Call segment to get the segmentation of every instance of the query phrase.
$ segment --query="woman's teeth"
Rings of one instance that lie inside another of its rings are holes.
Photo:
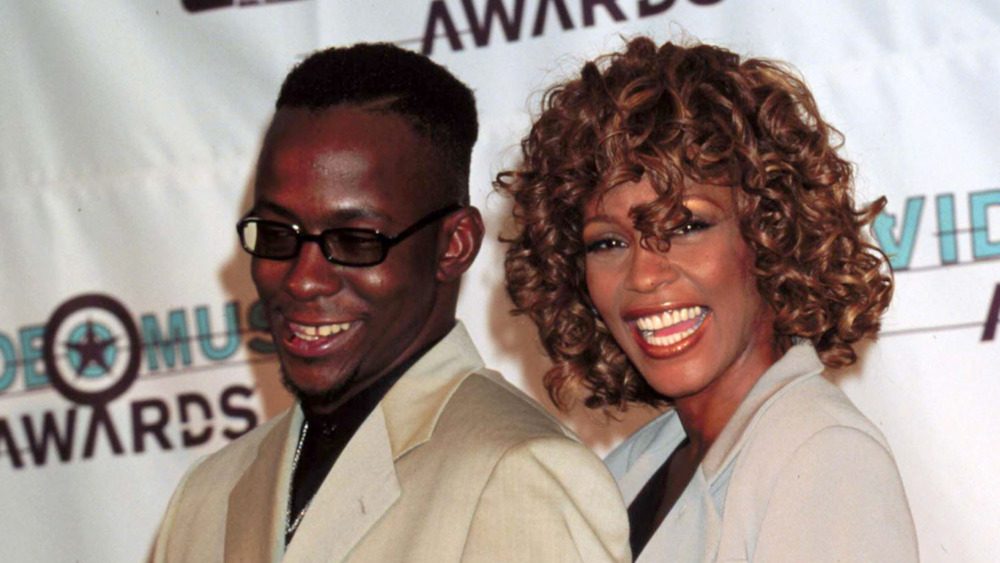
[[[640,331],[647,332],[664,329],[684,321],[694,319],[703,316],[705,312],[702,306],[693,306],[684,308],[667,311],[657,314],[639,318],[636,323]]]
[[[697,327],[691,328],[680,333],[677,333],[662,337],[652,336],[652,333],[644,332],[642,334],[644,340],[648,343],[655,346],[668,346],[676,343],[692,335],[696,331]]]
[[[699,330],[707,316],[709,309],[699,306],[694,306],[671,310],[637,319],[636,324],[642,339],[649,345],[661,347],[674,345],[690,337]]]

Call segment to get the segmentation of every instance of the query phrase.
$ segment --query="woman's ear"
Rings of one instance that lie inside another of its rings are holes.
[[[469,268],[477,256],[480,249],[485,230],[482,218],[477,208],[468,205],[449,215],[443,220],[442,237],[442,243],[438,255],[437,280],[442,283],[457,282]]]

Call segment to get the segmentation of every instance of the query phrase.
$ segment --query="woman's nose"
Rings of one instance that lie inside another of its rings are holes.
[[[644,292],[650,291],[665,283],[671,283],[677,279],[679,272],[671,259],[669,251],[661,251],[645,245],[636,245],[630,261],[627,279],[628,288],[635,291]]]

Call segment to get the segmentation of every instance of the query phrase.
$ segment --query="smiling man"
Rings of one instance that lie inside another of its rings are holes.
[[[287,76],[259,157],[252,210],[237,225],[243,248],[253,256],[251,273],[267,313],[285,384],[299,399],[293,408],[195,465],[177,487],[151,555],[154,561],[629,561],[627,519],[617,487],[599,460],[538,406],[485,366],[455,314],[460,280],[478,253],[484,229],[479,212],[469,205],[468,182],[471,153],[478,129],[472,92],[440,66],[419,55],[388,45],[358,45],[315,53]]]

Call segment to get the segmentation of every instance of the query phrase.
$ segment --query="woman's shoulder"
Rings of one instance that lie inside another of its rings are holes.
[[[840,549],[851,545],[869,554],[908,553],[915,550],[916,543],[913,525],[899,473],[887,441],[877,427],[858,410],[842,391],[818,373],[798,380],[758,413],[746,436],[740,452],[733,458],[725,495],[726,514],[744,521],[728,523],[743,529],[758,530],[752,542],[764,552],[814,554],[826,549],[828,554],[838,552],[829,543],[844,542]],[[786,534],[794,533],[804,542],[813,542],[812,547],[789,545]]]
[[[761,435],[758,439],[770,440],[780,439],[790,448],[802,444],[828,429],[837,428],[848,430],[848,434],[856,433],[859,440],[871,439],[888,449],[888,444],[882,433],[852,402],[843,391],[819,373],[802,377],[758,412],[751,433]]]
[[[883,434],[850,400],[840,389],[820,374],[813,374],[799,378],[762,406],[744,432],[739,449],[732,457],[732,474],[748,472],[753,474],[754,485],[763,489],[757,493],[767,494],[789,465],[808,455],[818,465],[828,464],[850,471],[852,463],[858,465],[865,462],[889,464],[895,475],[896,469],[889,445]],[[873,447],[883,454],[872,458],[869,452]]]

